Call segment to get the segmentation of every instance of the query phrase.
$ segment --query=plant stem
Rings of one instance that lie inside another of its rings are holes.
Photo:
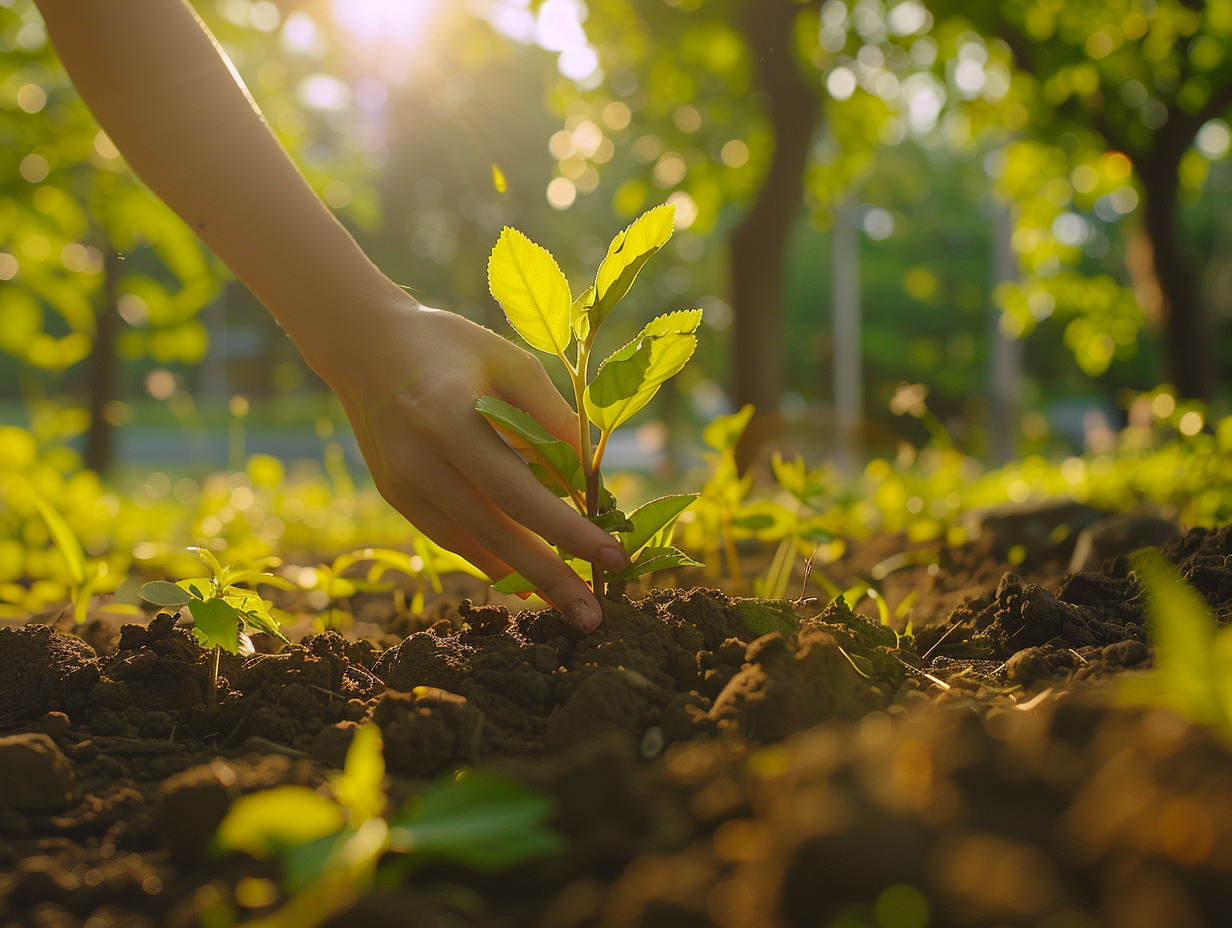
[[[728,566],[729,575],[737,589],[743,586],[743,579],[734,537],[731,526],[731,519],[730,514],[725,513],[720,531]]]
[[[612,433],[611,431],[601,431],[600,438],[593,454],[593,465],[594,470],[598,471],[600,467],[608,439]]]
[[[593,520],[598,514],[599,491],[599,475],[593,454],[590,423],[584,401],[587,382],[590,348],[590,343],[589,339],[579,342],[576,368],[573,375],[576,408],[579,424],[579,442],[581,450],[581,461],[586,482],[586,515]],[[596,596],[601,597],[604,593],[604,570],[597,562],[592,562],[592,587]]]
[[[215,706],[217,701],[217,684],[220,660],[221,646],[215,645],[213,649],[213,663],[209,689],[207,693],[207,706],[211,708]]]

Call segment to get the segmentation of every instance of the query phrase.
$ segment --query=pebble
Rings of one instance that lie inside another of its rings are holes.
[[[655,725],[646,730],[641,742],[640,751],[641,757],[646,760],[654,760],[662,753],[666,745],[666,739],[664,730],[661,726]]]
[[[0,807],[31,812],[54,812],[66,810],[75,802],[78,791],[72,765],[49,736],[38,731],[0,738]]]

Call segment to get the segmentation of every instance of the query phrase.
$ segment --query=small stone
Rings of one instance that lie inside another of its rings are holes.
[[[39,812],[63,811],[74,803],[78,791],[72,765],[49,736],[38,731],[0,738],[0,806],[24,811]]]
[[[654,760],[662,753],[666,745],[666,739],[664,729],[660,726],[656,725],[649,728],[644,735],[641,742],[639,752],[642,758],[646,760]]]
[[[1069,567],[1071,573],[1097,570],[1102,563],[1117,556],[1130,554],[1144,547],[1158,547],[1183,534],[1175,522],[1156,516],[1144,514],[1123,514],[1108,517],[1082,531],[1078,536]]]
[[[54,711],[48,713],[33,724],[32,728],[36,731],[44,733],[54,740],[59,740],[66,736],[71,729],[71,719],[63,712]]]
[[[549,673],[555,671],[561,664],[558,652],[548,644],[534,644],[532,652],[532,666],[540,672]]]
[[[190,768],[165,780],[155,809],[153,827],[157,842],[170,851],[173,860],[182,865],[197,863],[204,859],[211,839],[238,791],[235,787],[235,774],[224,764],[219,762]]]

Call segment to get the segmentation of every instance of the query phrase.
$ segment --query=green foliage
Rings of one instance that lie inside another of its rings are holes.
[[[484,872],[504,870],[531,860],[560,853],[565,846],[561,836],[544,825],[553,808],[550,800],[525,786],[485,772],[469,770],[436,780],[399,810],[387,815],[388,800],[384,787],[385,769],[379,728],[369,722],[356,730],[342,772],[330,778],[328,795],[306,787],[286,785],[244,796],[234,802],[216,833],[215,846],[219,852],[242,852],[261,859],[281,858],[288,892],[296,895],[262,924],[307,928],[324,923],[353,904],[377,882],[402,877],[410,868],[432,860],[447,861]]]
[[[80,625],[85,619],[91,596],[98,582],[107,573],[107,563],[103,560],[87,558],[80,542],[62,515],[32,484],[27,481],[22,484],[30,500],[46,524],[51,540],[60,554],[68,574],[75,622]]]
[[[143,615],[127,585],[118,601],[112,596],[128,577],[194,577],[201,573],[199,558],[186,550],[194,541],[213,550],[227,550],[232,563],[254,565],[285,550],[334,558],[314,567],[286,564],[276,568],[282,579],[268,581],[326,595],[301,597],[304,608],[332,610],[324,624],[338,617],[337,601],[359,590],[389,589],[390,571],[401,571],[418,582],[408,607],[418,611],[428,588],[439,589],[441,575],[457,572],[477,575],[475,568],[415,530],[369,486],[358,490],[338,467],[328,477],[309,461],[300,461],[289,471],[276,457],[251,455],[244,471],[175,479],[156,471],[125,492],[104,483],[62,442],[79,415],[43,404],[31,430],[0,425],[0,618],[23,620],[71,602],[78,615],[103,612],[126,617]],[[210,583],[203,578],[198,587],[207,594]],[[34,492],[46,504],[44,513],[35,501]],[[182,590],[176,603],[188,604]]]
[[[1148,674],[1125,680],[1122,691],[1131,702],[1164,706],[1196,722],[1217,729],[1225,738],[1232,738],[1232,627],[1220,625],[1201,596],[1156,549],[1148,549],[1134,556],[1132,564],[1136,577],[1145,592],[1154,653],[1154,667]]]
[[[207,354],[211,335],[200,314],[220,296],[227,274],[188,227],[138,181],[71,85],[53,50],[34,1],[12,0],[0,6],[0,206],[0,373],[9,391],[19,382],[23,397],[54,396],[80,407],[83,379],[93,377],[94,407],[105,410],[153,364],[175,368],[199,364]],[[378,220],[366,178],[372,174],[338,112],[321,113],[303,99],[303,81],[339,68],[326,52],[331,30],[315,27],[312,55],[285,54],[282,17],[308,19],[309,13],[263,9],[264,15],[251,16],[252,3],[223,6],[197,3],[197,9],[229,54],[275,130],[318,191],[337,208],[339,198],[328,196],[330,186],[345,192],[345,216],[371,228]]]
[[[240,652],[239,632],[242,627],[272,635],[285,643],[289,643],[270,612],[270,604],[252,590],[244,588],[239,584],[261,582],[278,586],[291,586],[287,582],[269,572],[268,568],[281,564],[278,558],[265,558],[250,565],[238,566],[223,566],[208,548],[191,546],[190,551],[196,554],[210,571],[209,576],[186,579],[173,583],[152,580],[141,587],[140,596],[153,605],[170,608],[187,607],[194,620],[193,633],[203,648],[218,647],[232,653]]]
[[[431,784],[390,821],[390,851],[417,855],[421,859],[445,860],[484,872],[500,871],[527,861],[559,853],[565,848],[561,835],[543,826],[554,809],[550,799],[514,781],[481,771],[469,770]]]
[[[675,312],[658,317],[647,324],[636,337],[602,362],[585,395],[585,412],[604,435],[609,434],[643,408],[664,382],[682,369],[696,349],[696,339],[693,334],[701,323],[702,310],[694,309]]]
[[[512,327],[534,348],[557,355],[571,378],[579,424],[578,447],[547,432],[527,414],[494,397],[480,397],[475,408],[523,454],[538,479],[606,531],[621,531],[623,543],[635,562],[627,571],[606,576],[597,564],[591,570],[596,593],[602,593],[605,581],[623,582],[651,571],[696,563],[661,537],[662,545],[647,546],[653,535],[665,532],[686,503],[681,496],[659,506],[643,507],[636,523],[626,518],[603,487],[600,465],[610,435],[651,400],[664,382],[682,369],[697,347],[696,331],[701,322],[701,309],[675,312],[653,318],[634,339],[601,362],[593,381],[589,376],[589,363],[596,335],[618,301],[626,295],[646,261],[667,243],[673,231],[674,205],[669,203],[647,211],[613,239],[591,285],[576,300],[552,254],[514,229],[505,228],[493,249],[488,264],[489,285]],[[495,587],[502,592],[529,592],[533,587],[517,574],[502,579]],[[591,422],[600,430],[598,444],[592,446]],[[565,352],[575,347],[573,361]]]
[[[706,454],[708,474],[697,503],[690,512],[684,528],[685,549],[701,552],[706,561],[714,565],[712,576],[716,576],[720,550],[726,563],[728,575],[736,589],[743,589],[745,581],[736,544],[740,537],[753,537],[770,542],[791,540],[789,550],[783,550],[776,578],[756,591],[761,595],[784,589],[792,555],[801,553],[802,546],[811,539],[810,551],[821,540],[829,540],[832,536],[813,519],[801,519],[799,505],[791,506],[773,499],[752,499],[753,474],[738,474],[735,448],[753,416],[753,406],[747,405],[735,413],[715,418],[703,431],[703,439],[710,449]],[[802,462],[800,479],[804,480]]]

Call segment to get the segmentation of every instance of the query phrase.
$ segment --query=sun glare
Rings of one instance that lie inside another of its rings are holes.
[[[333,0],[332,8],[334,21],[357,45],[364,46],[374,52],[378,50],[405,55],[412,53],[423,43],[441,6],[441,0]]]

